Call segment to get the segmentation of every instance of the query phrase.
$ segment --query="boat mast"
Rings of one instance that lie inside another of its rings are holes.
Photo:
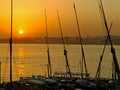
[[[63,46],[64,48],[64,54],[66,61],[66,73],[71,77],[72,77],[71,74],[71,72],[70,67],[68,61],[67,52],[65,44],[63,35],[62,28],[59,15],[58,11],[57,9],[57,13],[59,25],[61,34]]]
[[[0,63],[0,85],[1,83],[1,74],[2,70],[1,65],[1,60]]]
[[[120,79],[120,72],[118,63],[116,55],[115,48],[114,49],[113,44],[110,36],[108,27],[106,18],[104,10],[103,5],[101,0],[98,1],[98,2],[100,6],[99,8],[100,8],[103,18],[105,27],[106,29],[106,33],[107,31],[109,41],[111,46],[111,51],[113,58],[113,60],[115,68],[115,73],[117,74],[119,81]]]
[[[108,40],[108,35],[105,41],[105,44],[101,55],[100,58],[99,64],[98,67],[95,78],[100,78],[101,66],[101,62],[102,64],[103,57],[106,47]],[[109,33],[110,33],[112,25],[112,22],[109,28]]]
[[[12,36],[13,24],[13,0],[11,0],[11,27],[10,40],[10,81],[12,87]]]
[[[12,36],[13,24],[13,0],[11,0],[11,27],[10,40],[10,77],[11,89],[12,87]]]
[[[48,77],[51,76],[52,76],[51,64],[50,55],[49,48],[48,35],[47,22],[46,10],[44,10],[45,12],[45,19],[46,31],[46,38],[47,48],[48,60],[48,66],[47,64],[48,70]]]
[[[83,72],[83,64],[84,62],[85,69],[86,77],[88,77],[88,73],[86,63],[85,55],[83,46],[81,34],[80,29],[79,23],[77,15],[76,6],[75,8],[75,3],[73,3],[74,10],[76,18],[77,25],[79,36],[79,41],[81,45],[82,57],[82,61],[81,74],[81,78],[83,78],[83,74],[82,76]]]

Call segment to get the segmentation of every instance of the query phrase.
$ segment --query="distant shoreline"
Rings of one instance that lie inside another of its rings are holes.
[[[105,44],[101,44],[91,43],[86,43],[88,44],[84,43],[82,44],[85,45],[105,45]],[[45,43],[12,43],[15,44],[47,44]],[[65,45],[81,45],[79,43],[75,44],[76,43],[70,43]],[[52,44],[63,44],[61,43],[49,43]],[[0,44],[10,44],[8,43],[4,43],[0,42]],[[115,45],[120,45],[120,44],[112,44]],[[107,44],[107,45],[111,45],[109,44]]]
[[[45,37],[41,38],[42,37],[38,38],[39,37],[35,38],[13,38],[13,43],[16,44],[46,44],[46,38]],[[92,45],[104,45],[105,44],[106,36],[101,36],[103,37],[90,37],[82,38],[82,42],[83,44]],[[64,37],[64,40],[65,44],[80,44],[80,42],[79,37]],[[48,38],[48,43],[51,44],[62,44],[62,39],[59,37],[50,37],[52,38]],[[111,39],[112,37],[112,41],[114,45],[120,45],[120,36],[112,36]],[[9,39],[7,38],[2,38],[4,39],[0,39],[0,43],[9,43]],[[107,43],[109,46],[109,41]]]

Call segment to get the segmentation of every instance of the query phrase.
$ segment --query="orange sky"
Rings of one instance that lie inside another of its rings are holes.
[[[62,23],[63,32],[64,36],[77,36],[77,29],[75,16],[73,6],[73,1],[75,2],[77,10],[79,21],[81,32],[82,36],[88,36],[86,35],[92,36],[105,35],[106,33],[102,24],[102,20],[101,19],[97,2],[97,0],[12,0],[14,1],[14,5],[13,24],[13,36],[16,37],[32,37],[45,36],[45,22],[44,9],[46,9],[47,13],[48,28],[48,32],[49,36],[60,36],[60,34],[57,17],[56,9],[58,9],[60,15],[61,25]],[[113,25],[111,33],[114,35],[120,36],[120,0],[102,0],[104,5],[105,12],[107,17],[108,25],[113,21]],[[0,37],[9,37],[10,33],[10,0],[0,0]],[[23,35],[19,35],[18,32],[21,29],[25,30]]]

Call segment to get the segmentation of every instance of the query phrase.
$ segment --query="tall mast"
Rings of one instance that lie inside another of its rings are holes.
[[[12,87],[12,36],[13,24],[13,0],[11,0],[11,27],[10,40],[10,81]]]
[[[67,52],[65,45],[64,39],[63,35],[62,28],[59,15],[58,11],[57,9],[57,13],[59,25],[61,34],[63,46],[64,48],[64,54],[66,61],[66,73],[71,77],[72,77],[71,74],[71,72],[68,61]]]
[[[0,63],[0,85],[1,83],[1,74],[2,70],[1,65],[1,60]]]
[[[108,27],[106,18],[104,10],[103,5],[101,0],[98,1],[99,7],[100,9],[103,17],[104,23],[106,29],[107,35],[108,33],[108,37],[111,47],[111,51],[113,58],[113,60],[115,68],[115,73],[117,74],[119,81],[120,79],[120,72],[118,63],[116,55],[115,48],[113,46],[112,41],[110,36]]]
[[[103,58],[106,47],[108,40],[108,35],[105,41],[105,44],[101,55],[100,58],[99,64],[98,67],[95,78],[100,78],[101,65]],[[112,25],[112,22],[109,28],[109,33],[110,33]]]
[[[52,76],[51,63],[50,58],[49,45],[48,39],[48,35],[47,22],[46,9],[45,12],[45,19],[46,31],[46,38],[47,48],[48,60],[48,66],[47,64],[48,68],[48,77],[51,76]]]
[[[80,29],[79,23],[77,15],[76,6],[75,8],[75,3],[73,3],[73,5],[75,13],[77,25],[79,36],[79,41],[81,45],[82,57],[82,64],[81,73],[83,73],[83,64],[84,62],[85,69],[86,77],[88,77],[88,73],[86,63],[85,55],[83,46],[81,34]],[[83,75],[81,74],[82,79],[83,77]]]

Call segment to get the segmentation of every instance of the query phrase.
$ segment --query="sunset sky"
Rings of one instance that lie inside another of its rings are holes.
[[[59,12],[61,22],[64,36],[76,36],[78,35],[76,21],[73,6],[73,2],[75,2],[78,16],[79,20],[80,30],[81,28],[81,33],[83,37],[90,36],[97,36],[106,35],[106,32],[103,25],[100,14],[98,5],[97,0],[13,0],[14,9],[13,10],[14,14],[13,15],[13,37],[36,37],[41,36],[41,37],[45,36],[45,20],[44,9],[46,9],[48,26],[48,34],[51,38],[52,37],[60,36],[60,32],[59,27],[56,10],[60,11]],[[109,27],[110,25],[110,24],[113,20],[113,25],[112,27],[111,34],[114,35],[120,36],[120,0],[102,0],[103,2],[104,7],[107,20],[108,24]],[[0,38],[10,37],[10,0],[0,0]],[[19,34],[19,30],[23,30],[23,34]]]

